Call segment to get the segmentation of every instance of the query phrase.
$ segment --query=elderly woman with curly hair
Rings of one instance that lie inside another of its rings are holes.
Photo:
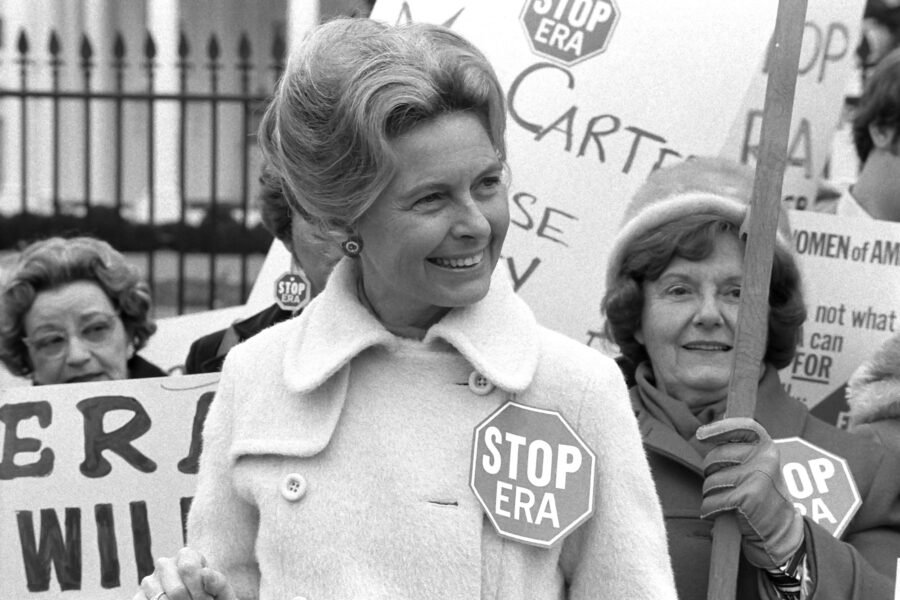
[[[5,278],[0,297],[0,359],[12,374],[31,378],[35,385],[41,385],[163,376],[165,372],[137,355],[157,328],[151,317],[152,302],[148,285],[141,278],[138,270],[106,242],[88,237],[66,239],[55,237],[33,243],[23,250]]]
[[[752,170],[720,159],[696,158],[656,171],[627,206],[625,220],[612,246],[603,308],[607,318],[607,332],[631,365],[631,397],[663,509],[679,599],[705,600],[711,556],[711,519],[722,512],[734,512],[743,535],[736,599],[839,600],[892,599],[896,557],[900,555],[900,463],[898,457],[862,436],[851,435],[813,417],[801,402],[786,394],[777,371],[791,363],[806,315],[799,269],[794,259],[786,213],[781,216],[771,275],[766,351],[761,364],[754,418],[724,418],[736,343],[736,326],[743,274],[744,240],[739,231],[746,216],[753,185]],[[838,539],[811,517],[799,514],[784,482],[776,439],[798,437],[846,460],[864,503]]]

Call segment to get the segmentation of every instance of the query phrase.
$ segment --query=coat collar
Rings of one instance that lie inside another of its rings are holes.
[[[808,413],[804,405],[790,397],[784,390],[779,378],[778,372],[774,367],[767,365],[763,376],[759,383],[754,419],[762,425],[773,439],[778,439],[795,436],[804,429]],[[638,419],[644,445],[649,449],[679,462],[699,473],[702,473],[703,457],[671,428],[656,419],[643,409],[637,397],[637,391],[632,388],[632,403]]]
[[[421,342],[399,338],[391,333],[361,304],[356,295],[356,282],[359,275],[357,261],[343,259],[336,267],[322,293],[313,300],[298,318],[298,327],[287,342],[284,358],[285,383],[290,391],[308,393],[321,385],[363,351],[374,346],[394,347],[403,344],[431,344],[441,340],[453,346],[480,372],[500,388],[517,394],[527,388],[533,378],[538,362],[538,326],[530,309],[513,291],[508,275],[502,267],[495,269],[489,291],[485,298],[472,305],[453,309],[439,322],[430,328]]]
[[[654,417],[641,405],[636,388],[630,390],[632,401],[632,405],[638,420],[642,440],[645,447],[652,452],[665,456],[681,464],[701,475],[703,471],[703,457],[684,439],[671,427],[663,423]]]

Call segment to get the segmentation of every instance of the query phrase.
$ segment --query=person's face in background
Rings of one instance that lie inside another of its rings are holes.
[[[322,291],[333,268],[343,255],[339,245],[296,212],[292,210],[291,227],[291,243],[288,247],[294,261],[305,273],[311,284],[311,298],[315,296]]]
[[[484,126],[476,115],[468,112],[454,112],[429,120],[393,140],[392,147],[397,158],[397,172],[386,189],[360,219],[357,230],[363,245],[360,257],[365,295],[385,324],[425,328],[441,317],[448,308],[465,306],[481,300],[488,293],[492,273],[498,261],[509,224],[509,214],[504,169]]]
[[[644,282],[644,303],[641,328],[635,335],[635,339],[645,346],[658,388],[695,409],[722,400],[727,394],[734,358],[734,345],[743,269],[743,246],[734,233],[726,232],[718,234],[713,252],[705,259],[694,261],[675,256],[657,280]]]
[[[127,379],[129,374],[127,362],[134,353],[134,347],[116,310],[107,294],[96,283],[89,281],[78,281],[38,293],[31,307],[24,317],[24,329],[33,370],[33,378],[36,385]]]

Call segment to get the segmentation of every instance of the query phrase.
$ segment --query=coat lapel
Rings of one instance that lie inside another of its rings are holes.
[[[425,344],[439,337],[454,346],[475,368],[501,389],[514,393],[521,393],[530,385],[538,365],[538,327],[533,314],[526,304],[515,295],[505,269],[497,268],[493,276],[489,293],[483,300],[473,305],[453,310],[429,330],[424,340]]]
[[[781,383],[777,370],[771,366],[766,366],[766,370],[758,386],[757,401],[754,417],[766,430],[772,439],[778,439],[800,435],[804,431],[808,412],[802,404],[790,401]]]
[[[803,431],[808,413],[803,406],[787,401],[776,369],[768,365],[758,387],[756,410],[754,417],[767,431],[774,440],[794,436]],[[643,409],[636,397],[636,390],[632,389],[633,406],[639,421],[643,442],[647,448],[678,462],[701,474],[703,459],[695,449],[671,428],[660,422]]]
[[[277,386],[258,403],[246,402],[238,410],[244,413],[232,452],[236,455],[243,453],[267,453],[310,456],[322,451],[328,444],[341,417],[351,374],[351,360],[373,346],[392,347],[408,341],[394,336],[358,301],[356,294],[358,267],[354,261],[345,258],[335,268],[324,291],[311,302],[300,315],[280,325],[279,333],[285,340],[281,356],[274,355],[273,360],[281,360],[283,386]],[[475,368],[501,389],[513,393],[524,391],[533,379],[538,363],[538,326],[529,308],[514,292],[504,269],[496,269],[490,290],[483,300],[473,305],[453,310],[429,330],[421,343],[424,353],[430,343],[450,343]]]
[[[669,458],[681,464],[702,476],[703,470],[703,458],[687,441],[680,437],[675,430],[659,421],[642,408],[637,397],[637,390],[633,388],[630,392],[632,397],[632,404],[637,417],[644,446],[650,451]]]

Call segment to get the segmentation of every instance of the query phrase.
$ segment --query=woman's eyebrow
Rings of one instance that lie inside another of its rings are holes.
[[[83,323],[99,316],[110,318],[112,318],[114,315],[102,310],[92,310],[81,314],[77,316],[77,323]]]
[[[66,328],[61,327],[57,324],[42,324],[38,326],[28,335],[25,337],[31,337],[37,334],[42,333],[64,333]]]

